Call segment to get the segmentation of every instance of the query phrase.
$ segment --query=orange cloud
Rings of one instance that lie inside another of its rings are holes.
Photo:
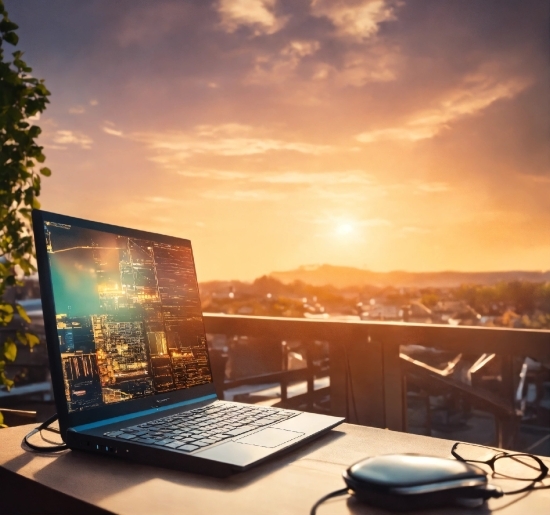
[[[312,0],[311,9],[314,16],[328,18],[336,28],[338,34],[343,37],[361,41],[362,40],[373,36],[378,32],[380,23],[395,20],[395,2],[384,0]]]
[[[299,66],[304,57],[312,55],[318,51],[320,47],[320,43],[316,41],[292,40],[279,53],[271,54],[263,54],[256,57],[254,63],[254,68],[245,79],[245,83],[250,84],[261,84],[272,85],[287,81]]]
[[[357,134],[356,139],[361,142],[368,143],[386,140],[398,140],[414,142],[421,140],[433,138],[453,123],[461,119],[478,114],[499,100],[514,98],[530,84],[526,79],[513,78],[497,82],[491,78],[467,77],[460,86],[448,93],[444,99],[440,101],[438,106],[434,108],[420,111],[414,115],[402,126],[382,129],[376,129]]]
[[[118,130],[116,130],[107,126],[105,126],[104,128],[103,126],[103,131],[108,134],[111,135],[119,137],[123,136],[123,132]]]
[[[280,30],[286,23],[287,17],[276,17],[275,10],[276,0],[220,0],[218,4],[218,12],[221,17],[221,25],[224,30],[231,33],[243,26],[251,28],[255,35],[268,34],[272,34]]]
[[[311,155],[319,155],[333,151],[333,147],[297,141],[287,141],[282,139],[259,136],[262,131],[251,127],[238,124],[222,124],[217,126],[209,125],[202,125],[197,127],[191,132],[170,131],[164,132],[136,133],[128,136],[132,139],[143,143],[157,154],[151,159],[169,167],[175,163],[182,162],[195,155],[248,156],[264,154],[271,151],[288,151]]]
[[[91,138],[79,132],[68,130],[57,130],[52,139],[54,143],[61,145],[74,145],[79,147],[83,149],[90,149],[93,142]]]

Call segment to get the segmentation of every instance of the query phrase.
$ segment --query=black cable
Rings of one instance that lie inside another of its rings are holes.
[[[30,432],[23,438],[22,444],[32,450],[45,453],[53,452],[57,452],[68,449],[68,446],[65,444],[54,445],[48,446],[41,446],[30,443],[29,439],[34,435],[44,430],[52,431],[53,432],[58,432],[55,430],[48,427],[58,419],[58,415],[55,414]],[[46,442],[50,440],[45,439]]]
[[[324,496],[317,501],[313,506],[310,511],[310,515],[315,515],[318,507],[327,500],[336,497],[347,494],[348,493],[348,489],[347,487],[336,491],[334,491]]]

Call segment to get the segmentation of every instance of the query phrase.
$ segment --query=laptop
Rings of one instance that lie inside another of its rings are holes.
[[[202,314],[192,248],[189,240],[104,224],[34,209],[33,223],[45,329],[53,388],[61,434],[69,448],[118,457],[144,463],[221,476],[245,470],[321,435],[343,422],[343,418],[219,400],[216,395]]]

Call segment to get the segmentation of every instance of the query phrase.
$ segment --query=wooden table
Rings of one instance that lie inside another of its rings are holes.
[[[224,479],[218,479],[155,467],[135,464],[106,456],[97,456],[75,451],[66,451],[56,455],[44,455],[27,452],[21,447],[21,438],[35,426],[29,425],[0,430],[0,513],[13,513],[146,514],[208,515],[259,514],[271,515],[307,514],[316,500],[325,494],[344,486],[341,474],[347,466],[368,456],[391,453],[419,453],[450,457],[451,441],[347,424],[343,424],[324,437],[273,461],[246,472]],[[499,508],[498,515],[533,515],[550,513],[550,490],[539,491],[493,500],[487,506],[492,510]],[[353,498],[340,497],[327,502],[318,509],[318,515],[339,514],[383,514],[388,512],[360,505]],[[452,508],[429,513],[462,514],[487,514],[489,509],[473,510]],[[543,458],[549,466],[550,459]]]

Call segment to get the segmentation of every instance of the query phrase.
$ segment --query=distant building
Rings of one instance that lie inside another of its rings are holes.
[[[433,323],[433,316],[432,311],[419,301],[414,301],[409,304],[402,307],[401,310],[401,317],[403,321],[413,323],[427,323],[425,324]]]
[[[166,335],[164,331],[157,331],[153,332],[147,332],[147,338],[149,346],[149,350],[151,355],[167,355],[168,351]]]

